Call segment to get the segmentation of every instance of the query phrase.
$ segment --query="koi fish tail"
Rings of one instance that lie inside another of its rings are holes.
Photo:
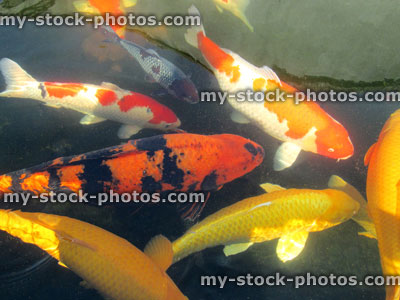
[[[36,80],[26,72],[15,62],[7,58],[0,59],[0,71],[5,79],[6,85],[6,90],[0,93],[0,97],[20,97],[24,98],[28,97],[32,86],[39,84]]]
[[[193,26],[188,29],[185,34],[185,38],[186,42],[192,46],[197,48],[199,47],[198,43],[199,35],[205,36],[205,33],[204,28],[201,24],[197,26]],[[200,13],[197,8],[193,5],[189,8],[189,10],[188,11],[190,15],[195,15],[200,16]]]
[[[0,230],[4,231],[26,243],[33,244],[37,246],[58,260],[60,259],[58,250],[59,238],[56,231],[40,221],[41,218],[46,217],[45,215],[38,213],[27,213],[19,211],[4,210],[0,208]],[[53,216],[52,222],[58,221]]]

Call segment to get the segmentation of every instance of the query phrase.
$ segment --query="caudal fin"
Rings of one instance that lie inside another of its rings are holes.
[[[38,82],[20,67],[17,63],[7,58],[0,59],[0,71],[5,79],[6,85],[6,90],[0,93],[0,97],[23,97],[26,93],[26,89],[36,83]]]
[[[204,28],[202,25],[197,25],[199,26],[193,26],[188,29],[185,34],[185,39],[187,43],[194,47],[198,48],[198,34],[202,32],[205,37],[205,33]],[[198,9],[193,5],[188,9],[189,15],[200,16],[200,11],[199,13]]]

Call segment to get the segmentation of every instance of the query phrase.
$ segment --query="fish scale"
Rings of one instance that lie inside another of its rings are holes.
[[[0,230],[5,231],[27,243],[31,243],[36,245],[47,252],[82,278],[92,287],[96,289],[105,297],[118,300],[186,299],[165,272],[158,267],[149,257],[127,241],[113,234],[93,225],[77,220],[66,217],[37,213],[15,212],[0,210]]]
[[[396,110],[386,122],[381,132],[377,142],[368,151],[365,157],[365,164],[368,165],[367,186],[368,212],[375,224],[381,261],[382,269],[384,275],[400,275],[400,196],[400,162],[398,158],[400,157],[400,110]],[[399,286],[386,286],[386,300],[398,300],[400,297],[400,290]]]
[[[233,244],[238,243],[259,242],[275,239],[290,233],[304,231],[310,232],[323,230],[338,224],[348,219],[357,211],[359,204],[343,191],[331,189],[322,190],[296,189],[289,189],[265,194],[240,201],[213,214],[191,228],[180,238],[173,242],[174,263],[191,254],[212,246]]]

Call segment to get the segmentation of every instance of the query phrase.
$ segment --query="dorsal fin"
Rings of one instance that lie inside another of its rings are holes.
[[[367,166],[369,164],[372,154],[374,151],[376,144],[375,142],[374,144],[370,146],[370,147],[366,153],[364,157],[364,165]]]
[[[166,271],[172,263],[173,258],[173,254],[172,243],[168,239],[161,235],[158,235],[151,239],[144,249],[144,253],[150,258],[164,271]]]
[[[261,184],[260,187],[266,191],[268,193],[278,191],[286,190],[286,188],[284,188],[278,185],[269,183],[263,183],[265,184]]]

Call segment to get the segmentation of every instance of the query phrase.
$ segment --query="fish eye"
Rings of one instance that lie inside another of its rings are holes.
[[[334,152],[335,151],[334,148],[330,148],[329,147],[328,152]]]
[[[169,128],[170,126],[170,124],[166,124],[165,127],[165,128]]]

